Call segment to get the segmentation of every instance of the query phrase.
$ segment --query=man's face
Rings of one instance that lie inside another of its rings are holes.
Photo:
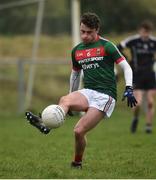
[[[151,31],[147,31],[146,29],[142,28],[139,30],[139,33],[142,39],[146,40],[147,39],[148,39],[151,34]]]
[[[99,30],[93,29],[92,29],[86,26],[85,24],[81,23],[80,26],[80,36],[83,42],[83,43],[87,44],[90,43],[95,42],[97,37],[98,31]]]

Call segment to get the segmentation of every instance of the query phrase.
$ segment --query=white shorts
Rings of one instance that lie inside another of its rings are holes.
[[[115,106],[115,101],[116,103],[115,99],[108,95],[103,93],[98,92],[94,90],[88,89],[82,89],[77,91],[81,93],[87,98],[89,105],[89,107],[94,107],[98,109],[99,110],[104,112],[104,116],[105,115],[108,117],[110,117],[113,111]]]

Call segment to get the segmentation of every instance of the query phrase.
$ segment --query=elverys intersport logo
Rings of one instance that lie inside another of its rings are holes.
[[[83,50],[76,50],[75,54],[75,58],[77,61],[82,60],[88,58],[94,57],[105,56],[106,54],[104,50],[104,47],[100,47],[96,48],[92,48]]]

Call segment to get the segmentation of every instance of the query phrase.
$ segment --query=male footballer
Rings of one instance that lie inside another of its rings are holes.
[[[125,90],[123,96],[124,99],[127,99],[128,106],[132,107],[136,105],[137,102],[133,94],[132,79],[132,70],[130,66],[114,44],[111,42],[103,38],[99,35],[100,25],[100,20],[98,16],[94,13],[87,12],[83,14],[80,21],[80,34],[82,42],[73,48],[71,55],[72,59],[72,70],[70,78],[70,93],[60,98],[59,105],[63,113],[61,114],[66,114],[70,111],[84,111],[85,113],[78,121],[74,128],[75,142],[74,153],[74,157],[70,165],[75,168],[82,168],[83,157],[86,145],[86,136],[87,132],[93,129],[104,118],[110,117],[114,109],[117,97],[116,86],[116,80],[114,70],[114,63],[118,64],[122,68],[124,72],[125,84]],[[48,133],[50,130],[46,127],[39,128],[39,117],[37,117],[30,112],[26,114],[28,119],[33,125],[38,127],[43,133]],[[78,91],[81,70],[83,71],[84,77],[84,88]],[[32,118],[29,118],[30,113]]]

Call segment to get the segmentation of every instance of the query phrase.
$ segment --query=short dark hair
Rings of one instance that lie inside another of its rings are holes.
[[[80,23],[83,23],[84,24],[88,27],[92,29],[96,29],[96,30],[100,29],[100,22],[101,24],[100,19],[97,14],[89,12],[86,13],[84,13],[81,17]]]
[[[146,20],[141,23],[139,28],[143,28],[147,31],[151,31],[153,29],[153,25],[151,21],[147,20]]]

